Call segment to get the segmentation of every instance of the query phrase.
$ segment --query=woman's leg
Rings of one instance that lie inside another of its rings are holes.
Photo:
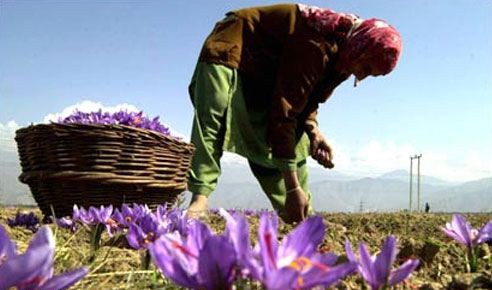
[[[207,209],[207,198],[215,189],[221,171],[220,164],[220,159],[223,153],[222,149],[225,130],[226,113],[231,94],[233,70],[224,66],[204,63],[198,63],[190,87],[190,94],[195,109],[191,137],[191,143],[195,145],[195,150],[191,164],[191,169],[188,180],[188,188],[193,194],[193,199],[189,210],[203,210]]]
[[[267,168],[249,161],[249,165],[255,177],[259,181],[260,185],[270,201],[273,207],[278,213],[281,218],[285,220],[287,216],[285,209],[286,190],[282,174],[278,169]],[[308,187],[308,172],[306,159],[298,163],[298,168],[297,172],[300,185],[306,194],[310,205],[309,214],[313,212],[311,204],[311,193]]]

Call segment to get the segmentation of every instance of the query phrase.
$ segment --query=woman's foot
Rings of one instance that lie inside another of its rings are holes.
[[[190,218],[199,218],[206,215],[208,211],[208,197],[207,197],[203,195],[193,195],[192,199],[189,206],[187,210],[187,216]]]

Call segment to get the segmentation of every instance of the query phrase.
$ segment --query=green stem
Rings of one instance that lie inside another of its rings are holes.
[[[141,265],[143,270],[149,270],[150,267],[151,257],[149,250],[145,249],[141,256]]]
[[[468,250],[468,254],[469,270],[472,274],[473,273],[477,272],[478,264],[478,260],[475,247],[469,247]]]
[[[92,228],[91,239],[91,243],[90,262],[94,261],[96,252],[99,250],[101,243],[101,237],[102,233],[104,230],[104,225],[99,223]]]

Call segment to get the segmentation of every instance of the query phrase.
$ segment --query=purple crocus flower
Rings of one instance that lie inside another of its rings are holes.
[[[280,290],[289,289],[310,289],[317,286],[321,286],[328,287],[336,283],[341,279],[355,270],[356,264],[351,262],[335,266],[338,257],[331,253],[322,254],[317,252],[317,248],[324,236],[325,228],[321,217],[317,216],[309,218],[299,225],[278,244],[277,235],[278,216],[267,213],[262,213],[260,219],[260,226],[258,232],[258,242],[255,251],[259,259],[259,269],[251,269],[253,273],[257,273],[258,277],[254,277],[261,281],[268,290],[276,289]]]
[[[153,243],[148,246],[151,255],[156,265],[165,276],[173,281],[180,286],[193,289],[220,290],[230,290],[235,278],[235,267],[237,263],[234,247],[226,236],[222,235],[214,235],[206,224],[196,220],[190,224],[188,235],[185,237],[176,232],[165,234]]]
[[[360,260],[357,260],[348,240],[345,243],[345,248],[347,256],[349,260],[358,264],[358,270],[364,279],[370,286],[372,290],[378,290],[388,286],[392,286],[401,282],[407,278],[419,265],[419,261],[410,259],[408,260],[395,270],[391,270],[392,265],[395,261],[397,252],[396,245],[396,239],[392,234],[386,238],[381,252],[377,255],[370,255],[365,244],[362,241],[359,246]]]
[[[492,240],[492,221],[490,221],[479,230],[472,228],[470,223],[460,214],[454,214],[451,223],[446,223],[446,226],[441,228],[444,233],[467,247],[468,263],[468,271],[472,272],[476,272],[478,268],[478,259],[476,251],[477,246],[482,243]]]
[[[68,217],[65,217],[57,219],[55,221],[57,225],[58,226],[62,228],[69,229],[73,232],[76,230],[76,223],[72,218]]]
[[[147,247],[151,243],[152,243],[162,235],[167,232],[165,228],[161,226],[157,220],[154,214],[150,213],[141,218],[140,223],[132,223],[129,228],[128,232],[126,236],[129,245],[135,249],[142,249]]]
[[[112,219],[118,223],[120,227],[127,228],[133,223],[138,223],[142,217],[150,213],[151,212],[147,206],[139,205],[134,203],[132,207],[127,204],[123,204],[121,210],[116,209],[113,214]]]
[[[445,234],[454,239],[458,242],[464,245],[469,248],[473,248],[480,244],[492,239],[492,221],[490,221],[479,230],[472,228],[470,223],[460,214],[453,214],[451,223],[446,223],[446,226],[441,228]]]
[[[165,206],[158,206],[156,213],[157,219],[161,226],[165,228],[169,232],[178,231],[182,235],[187,235],[188,231],[188,227],[191,221],[184,210],[177,208],[173,208],[169,209]]]
[[[29,212],[28,214],[17,212],[14,218],[8,218],[7,220],[7,224],[11,227],[23,226],[24,227],[32,231],[32,232],[36,232],[38,227],[39,227],[39,220],[38,218],[33,212]]]
[[[86,210],[82,207],[79,209],[77,205],[74,205],[73,210],[73,220],[75,221],[79,221],[85,224],[90,225],[94,225],[95,223],[95,218],[90,212]]]
[[[261,276],[259,271],[260,265],[253,255],[253,250],[250,242],[249,227],[248,223],[244,215],[240,214],[232,214],[228,211],[221,208],[218,212],[226,219],[226,226],[224,234],[230,241],[233,244],[241,273],[245,277],[252,276],[258,279]]]
[[[118,230],[118,223],[111,218],[113,211],[113,205],[106,206],[101,206],[98,208],[90,206],[88,210],[85,210],[82,206],[80,209],[76,206],[74,206],[74,220],[78,220],[85,224],[90,225],[96,225],[100,224],[104,225],[109,235],[112,236],[114,232]]]
[[[6,233],[4,228],[0,224],[0,289],[8,289],[15,286],[19,289],[51,290],[56,289],[67,289],[85,276],[88,272],[87,268],[82,268],[65,273],[53,276],[53,263],[55,244],[51,229],[47,226],[42,226],[34,236],[24,254],[17,255],[15,245],[9,238]]]
[[[93,219],[95,223],[107,224],[112,214],[113,210],[113,206],[111,205],[110,205],[106,207],[101,205],[99,209],[91,206],[89,209],[89,214],[93,216]]]

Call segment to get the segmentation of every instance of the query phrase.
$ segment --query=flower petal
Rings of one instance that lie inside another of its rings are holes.
[[[397,269],[391,272],[388,283],[389,287],[399,283],[404,280],[417,268],[419,264],[419,260],[408,260]]]
[[[275,215],[271,216],[267,213],[263,213],[260,218],[260,223],[258,231],[258,243],[260,250],[260,255],[263,266],[267,272],[277,269],[277,252],[278,246],[277,235],[278,217]]]
[[[189,231],[188,238],[185,242],[186,249],[187,247],[191,252],[195,253],[199,253],[203,247],[205,242],[209,237],[213,235],[212,231],[208,225],[198,220],[193,220],[189,227]]]
[[[384,284],[387,282],[391,269],[392,265],[395,260],[396,256],[396,239],[393,235],[389,235],[386,239],[383,245],[382,251],[378,254],[374,263],[375,277],[379,284]]]
[[[48,245],[42,245],[27,251],[25,253],[11,258],[7,261],[0,265],[0,284],[0,289],[8,289],[11,287],[28,283],[38,277],[45,278],[50,278],[43,275],[48,271],[46,270],[52,266],[53,248]]]
[[[476,244],[480,244],[492,239],[492,221],[489,221],[488,223],[481,228],[477,236],[476,240]]]
[[[62,290],[67,289],[76,283],[84,277],[88,272],[88,268],[84,267],[79,269],[68,272],[63,273],[51,278],[45,283],[40,287],[36,289],[40,290]]]
[[[458,235],[462,237],[468,247],[472,247],[471,229],[472,230],[471,226],[467,220],[460,214],[453,214],[453,217],[451,223],[452,230]]]
[[[210,236],[205,242],[204,246],[201,251],[199,259],[199,268],[198,272],[201,284],[208,290],[223,289],[230,289],[234,279],[233,271],[237,261],[234,248],[233,246],[225,236]]]
[[[55,247],[55,241],[53,236],[52,231],[48,226],[42,226],[33,237],[29,244],[29,245],[26,251],[28,251],[34,248],[41,246],[48,246],[54,249]]]
[[[442,227],[441,228],[442,231],[448,236],[461,244],[465,245],[466,247],[467,243],[466,240],[461,236],[456,233],[451,227],[449,223],[448,225],[447,223],[446,228]]]
[[[194,273],[190,273],[185,269],[183,268],[183,264],[174,256],[172,251],[167,247],[166,240],[166,236],[163,236],[153,243],[149,245],[149,251],[156,265],[164,275],[167,278],[171,279],[175,283],[183,287],[187,288],[196,289],[200,286],[198,282]]]
[[[143,246],[141,242],[143,239],[145,235],[144,231],[138,225],[134,224],[130,224],[130,226],[126,235],[126,238],[130,246],[135,249],[139,249],[143,248]]]
[[[260,275],[260,271],[257,260],[253,256],[252,249],[250,241],[249,228],[248,222],[243,214],[236,214],[232,215],[228,212],[221,208],[219,212],[226,220],[226,228],[224,234],[226,236],[231,240],[235,248],[238,259],[238,263],[244,268],[246,268],[250,271],[252,278],[259,279]]]
[[[0,224],[0,264],[1,266],[3,260],[11,258],[15,256],[16,254],[16,244],[12,241],[10,239],[4,227]]]
[[[375,276],[374,262],[367,249],[366,245],[362,242],[361,242],[359,246],[360,258],[359,267],[359,271],[360,273],[366,281],[367,282],[374,288],[378,288],[379,284]]]
[[[330,287],[337,283],[342,279],[354,272],[357,268],[357,264],[353,262],[348,262],[333,267],[329,267],[328,270],[322,270],[318,268],[314,267],[311,271],[302,276],[304,283],[302,289],[311,289],[317,286],[323,286],[323,288]]]
[[[352,262],[357,262],[357,259],[353,251],[349,240],[347,238],[345,241],[345,250],[348,260]]]
[[[269,290],[278,290],[295,289],[298,283],[299,273],[293,269],[285,267],[279,270],[272,271],[268,273],[263,282],[264,286]]]
[[[225,235],[230,238],[234,246],[239,257],[243,257],[248,251],[251,247],[249,233],[249,227],[245,217],[241,214],[235,214],[234,217],[225,210],[221,208],[219,212],[226,220],[226,226]]]
[[[309,256],[315,251],[317,246],[322,242],[324,235],[325,231],[325,227],[323,223],[323,219],[319,216],[315,216],[307,219],[300,224],[284,238],[278,252],[278,256],[284,257],[290,255],[294,253],[296,257],[299,256]]]

